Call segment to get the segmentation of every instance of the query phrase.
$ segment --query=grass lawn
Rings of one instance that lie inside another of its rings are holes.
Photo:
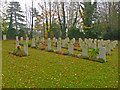
[[[8,52],[13,50],[15,47],[15,40],[8,40],[6,41],[2,41],[2,87],[5,88],[35,88],[33,87],[40,88],[117,88],[118,86],[118,46],[112,51],[112,55],[106,57],[107,63],[101,63],[78,58],[70,56],[55,54],[57,53],[48,52],[32,48],[29,48],[29,55],[31,56],[25,57],[18,57],[8,53]]]

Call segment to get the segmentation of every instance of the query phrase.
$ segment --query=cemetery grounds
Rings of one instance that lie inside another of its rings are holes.
[[[29,47],[28,52],[29,52],[29,56],[23,57],[18,57],[8,53],[13,50],[14,50],[15,46],[15,40],[5,40],[7,41],[2,41],[2,87],[5,88],[118,88],[118,46],[111,52],[111,56],[106,56],[106,63],[102,63],[74,57],[66,55],[63,55],[51,52],[47,52],[46,50],[41,50]],[[83,52],[79,51],[75,51],[74,49],[74,54],[80,54]],[[69,50],[62,48],[63,53],[64,52],[66,52]],[[52,49],[56,50],[56,47],[52,45]],[[23,45],[22,48],[23,50]],[[80,47],[75,47],[78,48]]]

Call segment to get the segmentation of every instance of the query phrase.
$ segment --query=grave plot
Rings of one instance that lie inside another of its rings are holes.
[[[75,40],[75,39],[74,37],[71,41],[69,38],[67,38],[63,40],[62,41],[60,37],[58,40],[55,38],[54,37],[52,41],[50,38],[49,38],[45,40],[46,39],[42,38],[41,37],[40,42],[35,43],[36,42],[35,39],[36,38],[32,39],[32,46],[34,45],[34,49],[35,48],[42,50],[45,50],[49,52],[54,52],[58,54],[67,55],[79,58],[81,58],[94,61],[101,62],[107,62],[106,60],[106,56],[109,49],[110,53],[116,46],[117,42],[115,41],[113,42],[107,41],[106,40],[107,44],[104,44],[105,41],[101,40],[96,41],[98,40],[96,38],[95,40],[88,38],[90,39],[85,39],[87,38],[83,39],[85,40],[79,39],[79,41]],[[102,46],[105,50],[104,52],[103,50],[101,51]],[[29,42],[30,44],[31,42],[31,41]],[[108,44],[109,46],[109,47],[107,46]],[[105,53],[104,55],[102,54]],[[34,43],[33,42],[34,39]],[[114,47],[113,45],[114,43]]]
[[[17,57],[8,53],[8,51],[12,51],[9,49],[15,49],[15,46],[14,41],[10,40],[12,41],[3,41],[3,60],[2,77],[3,87],[5,88],[9,87],[8,88],[12,87],[21,88],[29,87],[31,88],[36,86],[37,88],[41,88],[45,87],[48,88],[52,87],[59,88],[65,87],[74,88],[78,87],[83,88],[87,87],[92,88],[98,87],[99,88],[103,88],[107,87],[110,88],[117,87],[118,85],[118,50],[117,46],[111,53],[111,56],[107,55],[106,58],[107,63],[102,63],[94,62],[79,58],[72,57],[70,56],[57,54],[50,52],[44,51],[46,50],[41,50],[29,47],[28,50],[30,56],[26,57]],[[61,47],[62,51],[66,51],[69,49],[62,48]],[[56,51],[57,48],[58,47],[54,47]],[[74,53],[76,52],[78,51],[74,51]],[[81,54],[82,56],[82,52],[80,52]],[[24,49],[23,46],[22,49]],[[91,83],[92,81],[92,85]]]

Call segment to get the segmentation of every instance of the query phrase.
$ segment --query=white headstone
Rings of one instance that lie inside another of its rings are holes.
[[[16,41],[18,41],[18,36],[16,36]]]
[[[19,44],[19,41],[16,41],[16,49]]]
[[[32,38],[32,45],[34,48],[35,44],[35,38]]]
[[[26,41],[27,44],[29,42],[29,38],[27,36]]]
[[[44,37],[42,37],[41,42],[44,43]]]
[[[106,53],[109,55],[111,55],[111,48],[110,44],[107,44],[106,47]]]
[[[61,37],[59,37],[59,41],[61,42]]]
[[[21,37],[21,44],[23,44],[23,37]]]
[[[65,40],[62,40],[62,47],[65,47]]]
[[[48,50],[51,50],[51,40],[52,39],[48,38]]]
[[[73,43],[69,43],[68,46],[68,52],[69,54],[73,54],[73,50],[74,46]]]
[[[97,46],[95,41],[93,44],[92,42],[92,48],[97,49],[97,47],[95,46]]]
[[[106,61],[106,48],[105,47],[101,47],[99,50],[99,58],[103,59],[105,63]]]
[[[88,46],[84,43],[82,46],[82,56],[88,56]]]
[[[79,39],[79,44],[82,49],[82,45],[80,44],[84,41],[80,38]]]
[[[66,38],[67,44],[69,41],[69,37]]]
[[[56,39],[57,38],[53,37],[53,42],[56,43]]]
[[[26,42],[24,45],[24,50],[25,54],[29,55],[28,54],[28,44]]]
[[[81,37],[80,39],[79,37],[79,44],[82,40]]]
[[[61,51],[61,41],[58,41],[57,44],[57,51]]]
[[[75,38],[72,39],[74,45],[75,42]]]
[[[90,49],[92,44],[92,39],[90,37],[89,40],[88,45]]]
[[[98,41],[98,48],[101,48],[102,47],[102,43],[99,39]]]

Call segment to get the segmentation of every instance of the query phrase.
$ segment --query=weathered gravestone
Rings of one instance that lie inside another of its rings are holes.
[[[28,43],[24,43],[24,50],[25,54],[29,55],[28,54]]]
[[[79,39],[79,44],[82,49],[82,44],[80,44],[84,41],[80,38]]]
[[[97,46],[95,41],[93,44],[92,42],[92,48],[97,49],[97,47],[95,46]]]
[[[44,43],[44,37],[42,37],[41,42]]]
[[[72,39],[73,44],[75,44],[75,38]]]
[[[48,38],[48,50],[51,50],[51,40],[52,39]]]
[[[65,40],[62,40],[62,47],[65,47]]]
[[[100,47],[99,50],[99,58],[103,59],[105,63],[106,61],[106,48],[104,47]]]
[[[21,44],[23,44],[23,37],[21,37]]]
[[[83,42],[82,49],[82,56],[88,56],[88,46],[84,43]]]
[[[68,36],[65,40],[65,42],[67,45],[69,41],[69,37]]]
[[[111,55],[111,48],[110,44],[108,44],[104,47],[106,47],[106,53],[107,55]]]
[[[102,44],[101,40],[98,40],[98,48],[101,48],[102,46]]]
[[[16,36],[16,49],[19,44],[18,36]]]
[[[35,38],[32,38],[32,46],[35,47]]]
[[[59,37],[59,41],[61,42],[61,37]]]
[[[57,44],[57,51],[61,51],[61,41],[58,41]]]
[[[57,38],[53,37],[53,42],[56,43],[56,39]]]
[[[90,49],[92,44],[92,39],[90,37],[89,40],[88,45]]]
[[[74,46],[73,43],[69,43],[68,46],[68,52],[69,54],[73,54],[73,50]]]
[[[27,44],[29,42],[29,38],[27,36],[26,41]]]
[[[18,36],[16,36],[16,41],[18,41]]]

